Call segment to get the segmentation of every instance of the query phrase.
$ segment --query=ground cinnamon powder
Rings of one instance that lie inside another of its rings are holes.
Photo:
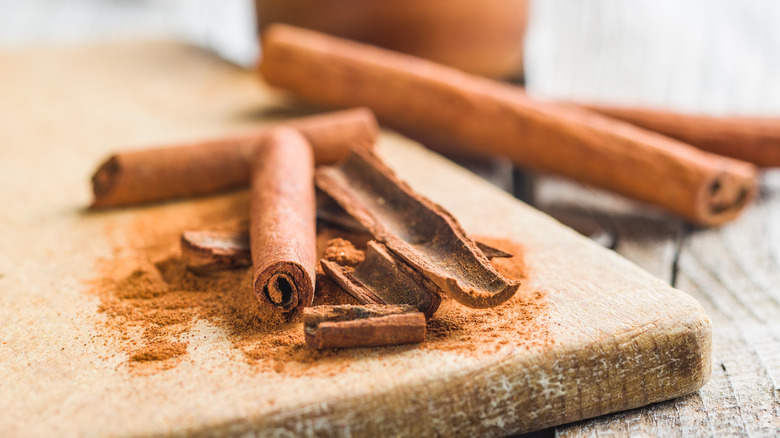
[[[185,339],[197,319],[205,320],[225,330],[233,344],[251,364],[261,370],[273,369],[279,372],[299,373],[325,362],[345,366],[362,356],[392,354],[411,348],[455,351],[467,354],[495,350],[508,343],[527,348],[551,343],[546,316],[547,305],[544,292],[522,287],[515,297],[503,305],[489,309],[470,309],[446,297],[437,313],[428,323],[428,340],[421,345],[332,351],[315,351],[304,346],[302,324],[299,314],[283,315],[259,305],[252,292],[252,268],[220,272],[207,276],[198,276],[188,271],[179,254],[179,235],[185,229],[203,229],[240,230],[247,225],[248,196],[243,193],[192,202],[182,202],[140,211],[133,215],[129,224],[108,228],[109,238],[118,243],[113,257],[101,261],[93,289],[101,301],[99,311],[105,315],[100,332],[117,340],[130,368],[142,372],[153,372],[174,367],[187,356],[188,344]],[[358,264],[369,236],[318,225],[317,244],[319,257],[336,258],[348,264]],[[492,260],[496,269],[508,278],[527,279],[529,274],[524,264],[522,247],[510,241],[492,239],[481,236],[479,240],[515,255],[511,258]],[[322,274],[318,267],[314,304],[356,304],[355,300]]]

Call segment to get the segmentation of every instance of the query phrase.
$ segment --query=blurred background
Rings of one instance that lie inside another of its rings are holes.
[[[780,3],[769,0],[674,0],[619,2],[604,0],[564,1],[490,0],[481,1],[459,0],[197,0],[0,0],[0,48],[60,45],[127,39],[178,38],[215,51],[226,59],[247,67],[255,65],[259,55],[257,40],[258,27],[273,21],[284,21],[423,56],[479,74],[515,80],[524,79],[530,93],[539,98],[640,105],[707,114],[780,115]]]

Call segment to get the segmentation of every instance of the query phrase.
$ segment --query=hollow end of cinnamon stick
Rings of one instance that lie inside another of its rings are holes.
[[[255,279],[254,286],[254,291],[258,300],[266,303],[282,311],[290,311],[302,305],[309,305],[313,299],[313,285],[310,278],[305,272],[303,267],[297,264],[288,262],[280,262],[270,266]]]
[[[108,205],[112,205],[110,201],[113,188],[116,187],[117,179],[121,174],[121,169],[118,157],[116,155],[112,155],[101,164],[99,166],[91,178],[93,191],[93,201],[89,208],[94,209],[100,208]]]
[[[756,169],[744,162],[743,166],[731,166],[728,172],[723,171],[713,174],[707,183],[703,184],[699,194],[694,213],[695,217],[688,218],[701,225],[716,226],[735,219],[755,197],[757,193]]]
[[[253,164],[250,209],[250,240],[252,263],[255,275],[253,286],[255,295],[259,301],[283,312],[311,305],[313,301],[316,257],[316,209],[313,177],[314,171],[314,157],[310,144],[300,132],[291,128],[279,128],[272,131],[266,141],[259,147]]]

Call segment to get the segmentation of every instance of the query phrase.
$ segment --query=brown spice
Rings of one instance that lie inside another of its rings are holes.
[[[268,139],[258,149],[252,176],[252,199],[250,205],[250,242],[254,273],[254,292],[259,302],[272,307],[276,311],[286,312],[312,305],[315,284],[316,248],[316,206],[314,186],[314,159],[312,147],[300,132],[289,128],[279,128],[270,133]]]
[[[521,288],[516,296],[501,306],[489,309],[469,309],[449,299],[445,300],[428,326],[428,340],[421,345],[338,351],[313,351],[305,346],[300,315],[283,316],[262,308],[253,297],[251,284],[252,272],[249,268],[198,276],[188,271],[179,254],[178,238],[182,230],[208,228],[239,231],[247,225],[248,197],[244,192],[214,199],[162,206],[137,214],[129,225],[108,229],[110,239],[119,243],[112,258],[100,262],[101,277],[94,282],[94,291],[102,302],[99,309],[106,317],[99,332],[109,340],[116,339],[121,352],[127,355],[127,363],[135,372],[156,372],[176,366],[189,353],[185,339],[196,320],[204,320],[225,331],[234,346],[255,369],[290,374],[313,373],[328,375],[339,373],[361,358],[390,356],[409,349],[445,350],[465,354],[480,354],[510,344],[523,348],[536,348],[551,342],[546,315],[546,300],[543,292]],[[483,238],[484,242],[515,255],[511,258],[492,260],[496,269],[509,278],[522,280],[527,277],[522,248],[508,241]],[[327,279],[318,274],[314,304],[356,304],[355,300]],[[326,241],[341,237],[354,243],[358,251],[366,247],[366,235],[321,227],[317,230],[318,257],[322,258]]]
[[[426,318],[431,318],[440,305],[442,292],[440,288],[394,254],[384,245],[375,241],[370,241],[360,262],[352,267],[341,265],[334,261],[324,259],[320,260],[320,267],[327,276],[363,304],[380,304],[411,305],[424,314]],[[335,256],[346,255],[346,252],[337,248]]]
[[[270,131],[267,127],[255,131],[210,140],[159,147],[150,149],[125,151],[113,155],[100,165],[93,177],[94,200],[92,208],[105,208],[151,202],[183,197],[199,196],[247,186],[250,181],[252,162],[258,146],[264,142]],[[366,146],[372,145],[378,134],[376,122],[371,112],[364,109],[354,109],[286,121],[278,125],[291,127],[302,131],[314,148],[317,163],[333,163],[348,154],[351,143],[359,143]]]
[[[304,308],[303,313],[305,340],[308,347],[319,349],[367,347],[398,345],[425,342],[426,319],[423,313],[417,311],[416,307],[407,305],[363,304],[361,305],[327,305]]]
[[[354,267],[361,263],[365,259],[365,255],[364,251],[356,249],[352,242],[342,238],[335,238],[326,242],[326,247],[322,258],[326,260],[334,262],[341,266],[350,267]]]
[[[308,102],[326,107],[367,106],[382,120],[405,130],[433,133],[445,140],[450,150],[485,155],[505,156],[518,165],[571,178],[667,209],[695,223],[713,226],[736,218],[755,196],[757,189],[757,169],[748,163],[705,152],[686,144],[602,115],[573,106],[533,100],[517,87],[475,76],[421,59],[307,30],[276,23],[262,34],[263,56],[260,72],[267,83],[283,89]],[[311,80],[311,72],[317,71],[317,80]]]
[[[315,180],[318,188],[329,195],[346,211],[366,228],[377,241],[385,245],[398,257],[452,298],[465,305],[476,308],[484,308],[496,306],[508,300],[519,289],[519,282],[508,280],[497,273],[483,253],[451,214],[442,207],[415,192],[386,166],[378,156],[367,150],[354,149],[345,160],[334,166],[323,166],[317,169]]]
[[[423,347],[427,349],[477,353],[496,350],[505,345],[511,345],[523,348],[539,348],[550,345],[554,342],[549,327],[546,292],[526,287],[531,274],[525,264],[523,247],[513,241],[488,237],[474,237],[477,239],[503,251],[513,254],[512,258],[496,258],[491,261],[494,267],[503,275],[509,278],[521,281],[522,286],[512,299],[500,306],[486,309],[473,309],[458,304],[451,299],[444,300],[435,316],[428,324],[428,337]]]
[[[183,231],[180,240],[182,257],[185,261],[189,269],[198,274],[206,274],[210,272],[252,266],[252,261],[248,233],[209,230],[207,231]]]
[[[186,353],[186,343],[178,342],[170,342],[162,341],[148,348],[143,348],[131,356],[130,360],[134,362],[140,362],[161,361],[177,357],[185,353]]]

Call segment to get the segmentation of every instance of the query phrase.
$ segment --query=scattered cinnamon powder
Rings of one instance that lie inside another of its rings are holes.
[[[364,251],[359,250],[349,241],[342,238],[335,238],[326,242],[326,246],[324,250],[323,258],[327,260],[332,261],[342,266],[349,267],[354,267],[361,263],[365,259],[365,255]]]
[[[162,340],[150,348],[142,348],[130,357],[130,360],[134,362],[138,362],[161,361],[177,357],[185,353],[186,353],[186,343],[178,342],[167,342]]]
[[[503,275],[511,279],[521,280],[521,286],[515,296],[505,303],[496,307],[485,309],[474,309],[463,306],[446,296],[439,309],[428,325],[428,338],[423,347],[431,349],[470,352],[481,352],[495,350],[507,344],[523,347],[539,347],[551,344],[552,340],[548,325],[546,292],[529,288],[527,284],[530,276],[524,261],[524,251],[522,246],[509,240],[480,236],[477,240],[514,255],[509,258],[496,258],[491,260],[494,267]]]
[[[103,324],[104,335],[117,339],[130,367],[141,372],[151,372],[174,367],[188,355],[187,336],[196,320],[204,320],[224,330],[234,345],[256,369],[290,373],[322,372],[336,374],[363,357],[379,357],[417,348],[452,351],[467,354],[493,350],[507,344],[531,348],[551,342],[546,319],[546,301],[544,292],[523,288],[508,302],[493,309],[469,309],[445,297],[439,310],[429,323],[427,341],[422,345],[328,351],[316,351],[304,346],[302,324],[299,314],[284,315],[273,312],[258,304],[252,292],[252,269],[248,268],[198,276],[189,271],[179,256],[179,234],[186,229],[203,229],[215,223],[220,230],[239,230],[246,225],[249,199],[244,192],[229,196],[169,205],[136,213],[129,226],[108,228],[111,240],[118,242],[114,257],[100,263],[101,277],[94,282],[94,290],[101,301],[100,310],[106,317]],[[318,255],[357,264],[370,236],[318,226]],[[480,237],[481,241],[511,253],[514,257],[492,261],[499,272],[511,278],[526,279],[528,273],[523,261],[523,248],[511,242]],[[318,270],[314,304],[356,304],[355,300],[322,274]]]

